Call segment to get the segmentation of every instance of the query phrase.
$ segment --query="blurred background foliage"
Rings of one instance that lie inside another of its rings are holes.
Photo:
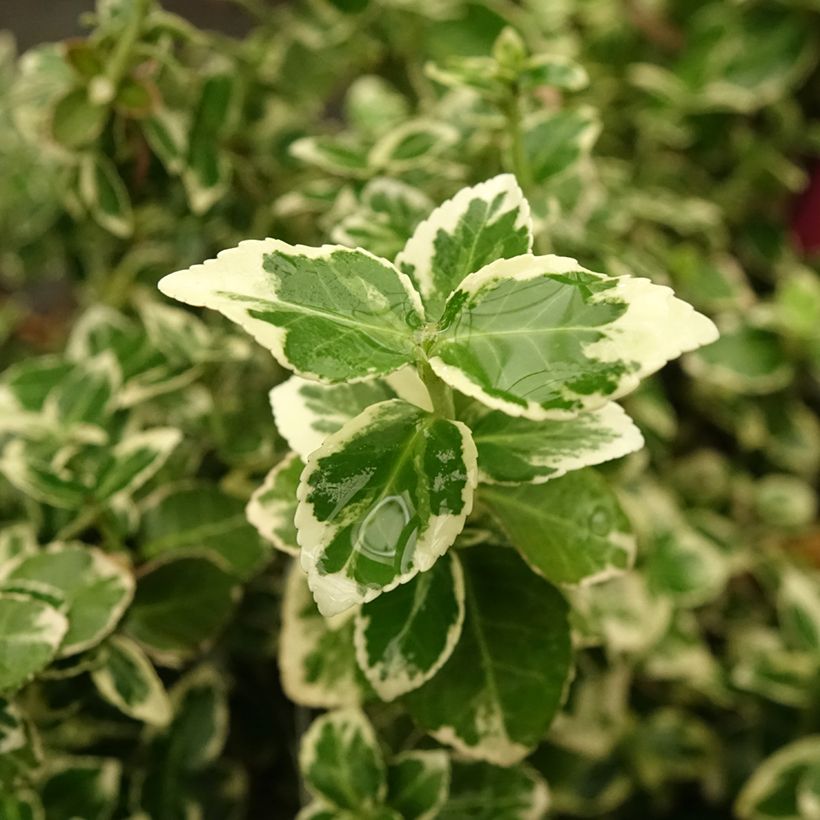
[[[202,4],[189,19],[151,0],[99,0],[67,38],[50,26],[71,24],[67,3],[17,4],[12,29],[0,36],[0,613],[10,654],[15,630],[50,623],[22,663],[0,664],[0,817],[293,817],[301,802],[294,754],[310,714],[282,695],[276,663],[285,560],[244,519],[245,500],[286,448],[273,427],[266,392],[284,375],[269,355],[213,317],[198,317],[159,300],[155,281],[247,238],[273,236],[300,243],[342,242],[392,257],[433,203],[502,170],[514,170],[535,210],[537,251],[573,255],[592,270],[641,275],[671,286],[721,326],[721,340],[664,371],[624,402],[648,439],[646,450],[606,469],[640,536],[638,566],[618,578],[570,593],[579,655],[567,706],[519,776],[547,780],[557,817],[820,817],[820,528],[816,517],[820,451],[820,277],[809,229],[798,242],[791,226],[820,151],[820,5],[814,0],[523,0],[320,0],[275,4],[257,0]],[[375,704],[369,714],[391,752],[426,744],[398,708]],[[497,795],[520,787],[484,771],[485,808],[450,810],[452,817],[501,817]],[[452,799],[479,793],[477,779],[461,772]],[[802,212],[800,225],[820,224],[820,212]],[[385,196],[384,176],[405,185]]]

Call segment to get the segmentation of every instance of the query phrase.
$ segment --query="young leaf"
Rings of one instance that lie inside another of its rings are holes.
[[[368,157],[365,147],[355,140],[331,136],[317,136],[298,139],[289,145],[289,151],[293,156],[330,174],[337,174],[348,177],[366,177],[369,173]]]
[[[186,482],[161,488],[147,498],[142,509],[140,542],[142,554],[148,558],[171,554],[183,554],[192,550],[207,550],[221,556],[239,578],[247,579],[257,572],[269,557],[270,549],[249,524],[245,516],[243,502],[239,499],[226,494],[216,486],[203,482]],[[291,505],[295,511],[295,496],[298,473],[292,485]]]
[[[321,446],[328,435],[337,431],[346,423],[373,404],[396,397],[396,393],[384,381],[378,380],[349,384],[327,385],[293,376],[270,390],[270,401],[277,428],[292,450],[304,459]]]
[[[398,399],[373,405],[334,434],[308,458],[299,489],[299,502],[295,518],[301,550],[301,563],[322,614],[332,615],[358,603],[367,602],[430,568],[455,540],[472,508],[473,491],[476,483],[476,452],[468,429],[461,423],[437,417]]]
[[[636,544],[629,522],[607,482],[593,470],[580,470],[545,484],[513,486],[487,486],[482,488],[481,496],[528,564],[540,575],[555,584],[595,583],[628,569],[634,559]]]
[[[405,820],[432,820],[439,817],[439,813],[447,799],[450,779],[450,762],[448,754],[442,750],[414,751],[402,753],[392,760],[388,768],[388,790],[387,803]]]
[[[314,708],[332,708],[357,705],[364,700],[364,689],[356,662],[353,641],[353,610],[325,619],[319,612],[308,588],[306,577],[295,561],[287,577],[282,605],[282,619],[278,658],[282,687],[289,699],[302,706]]]
[[[350,381],[387,374],[415,360],[416,346],[412,332],[422,324],[423,309],[409,279],[389,263],[366,252],[337,246],[309,247],[271,240],[248,240],[203,264],[165,276],[158,285],[164,294],[189,304],[216,309],[238,324],[272,352],[282,365],[308,377],[330,382]]]
[[[253,494],[246,508],[246,518],[257,530],[262,537],[271,543],[279,550],[294,555],[299,552],[296,527],[294,521],[297,504],[297,492],[301,475],[305,465],[296,453],[291,453],[276,465],[268,474],[263,483]]]
[[[329,802],[332,806],[353,811],[360,811],[366,817],[368,811],[384,801],[387,789],[385,764],[373,729],[364,714],[354,709],[345,709],[329,713],[315,720],[303,737],[299,757],[300,769],[309,789],[316,797]]]
[[[483,481],[502,483],[540,483],[562,477],[565,473],[618,458],[640,449],[644,442],[640,431],[618,404],[611,402],[597,410],[580,414],[572,419],[533,421],[497,411],[484,413],[470,425],[478,453],[480,475]]]
[[[452,552],[436,562],[430,570],[418,574],[410,581],[362,606],[356,615],[354,637],[358,664],[380,699],[389,701],[418,687],[434,676],[451,655],[459,639],[464,618],[464,585],[463,572],[457,557]]]
[[[113,636],[103,645],[101,655],[102,663],[91,671],[91,677],[101,696],[126,715],[155,726],[165,726],[171,718],[171,706],[163,685],[153,666],[136,643],[122,636]]]
[[[454,759],[451,765],[451,779],[449,797],[437,818],[441,820],[540,820],[546,815],[550,802],[548,786],[537,772],[526,766],[503,768],[483,762],[470,762]]]
[[[68,627],[68,620],[61,612],[44,602],[22,595],[4,592],[0,592],[0,656],[3,660],[0,666],[0,692],[12,691],[20,687],[49,664],[55,656]]]
[[[574,260],[562,256],[524,256],[492,263],[466,279],[448,301],[441,323],[442,329],[430,348],[431,366],[440,377],[458,390],[510,415],[534,419],[563,418],[596,408],[634,389],[641,380],[681,353],[714,341],[718,334],[712,322],[675,297],[669,288],[652,284],[649,280],[629,277],[611,278],[585,270]]]
[[[571,650],[566,602],[550,584],[533,574],[513,550],[485,543],[463,551],[466,613],[461,638],[449,660],[436,675],[421,688],[406,695],[404,701],[411,715],[439,741],[451,745],[466,756],[506,766],[522,760],[540,741],[562,701],[570,672]]]
[[[412,278],[419,288],[430,317],[434,319],[439,317],[449,296],[465,277],[497,259],[513,257],[530,252],[532,245],[532,231],[529,206],[513,175],[503,174],[471,188],[466,188],[434,210],[418,227],[396,259],[396,266]]]
[[[173,666],[192,656],[203,646],[213,640],[226,624],[232,613],[238,593],[235,579],[210,557],[204,555],[172,556],[148,566],[140,577],[133,603],[126,621],[126,630],[160,662]]]
[[[4,571],[3,578],[4,583],[34,582],[48,585],[57,589],[64,597],[69,626],[59,650],[60,658],[73,655],[97,644],[116,626],[132,599],[134,592],[134,580],[131,572],[120,563],[100,550],[83,545],[70,545],[54,544],[43,551],[23,558]]]

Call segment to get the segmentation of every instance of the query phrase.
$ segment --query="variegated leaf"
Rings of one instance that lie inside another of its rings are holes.
[[[501,767],[482,762],[474,762],[454,759],[451,768],[452,772],[449,797],[437,819],[442,820],[543,820],[550,805],[550,793],[544,780],[536,771],[527,766]]]
[[[42,584],[55,588],[64,598],[69,627],[62,641],[59,652],[60,657],[70,656],[95,645],[113,630],[131,601],[134,593],[134,577],[123,564],[99,550],[85,545],[55,543],[41,552],[21,558],[4,569],[2,576],[4,584],[28,582]]]
[[[158,285],[164,294],[192,305],[214,308],[249,332],[284,365],[305,376],[329,382],[351,381],[389,373],[415,360],[416,346],[413,333],[424,321],[419,297],[408,278],[389,263],[364,251],[335,246],[292,246],[277,240],[249,240],[220,253],[217,258],[164,277]]]
[[[282,687],[288,698],[299,705],[314,708],[332,708],[357,705],[365,699],[365,687],[356,663],[353,639],[353,610],[325,619],[319,612],[308,588],[306,576],[295,561],[288,575],[282,605],[282,623],[279,644],[278,658]]]
[[[636,544],[629,522],[607,482],[593,470],[581,470],[541,485],[487,486],[482,488],[480,497],[500,523],[511,541],[534,571],[555,584],[596,583],[628,569],[635,557]]]
[[[300,769],[309,790],[318,798],[338,808],[361,812],[362,816],[371,816],[367,813],[382,803],[387,793],[386,769],[381,750],[372,727],[363,713],[355,709],[344,709],[326,714],[314,721],[303,737],[299,757]]]
[[[80,757],[52,757],[46,765],[40,779],[40,793],[47,818],[87,818],[95,820],[105,820],[113,815],[120,792],[122,765],[118,759],[111,758],[84,756]]]
[[[497,411],[486,412],[470,425],[478,453],[481,480],[497,483],[539,483],[558,478],[571,471],[619,458],[641,448],[644,442],[640,431],[621,407],[613,401],[597,410],[580,414],[571,419],[534,421]]]
[[[532,231],[529,206],[513,175],[504,174],[470,188],[462,189],[456,196],[439,206],[427,219],[420,223],[396,260],[397,267],[410,276],[419,288],[431,319],[440,316],[449,295],[465,277],[495,260],[528,253],[532,246]]]
[[[321,612],[327,616],[372,599],[430,568],[455,540],[470,512],[477,474],[475,448],[466,425],[435,416],[398,399],[373,405],[334,434],[308,458],[299,489],[299,502],[295,519],[301,551],[301,562]]]
[[[571,649],[566,603],[554,587],[532,573],[512,549],[484,543],[463,551],[466,612],[462,635],[451,657],[432,679],[403,699],[411,715],[439,741],[452,746],[464,755],[505,766],[519,762],[539,743],[562,701],[570,673]]]
[[[181,440],[182,436],[179,430],[171,428],[152,428],[128,435],[108,452],[105,464],[100,471],[94,493],[95,497],[101,500],[110,499],[121,494],[132,494],[157,473]]]
[[[165,726],[171,718],[171,705],[164,687],[154,667],[136,643],[123,636],[113,636],[102,646],[101,663],[92,670],[91,677],[100,695],[124,714],[152,725]]]
[[[327,385],[293,376],[270,390],[270,401],[277,428],[292,450],[304,459],[321,446],[325,439],[372,404],[396,397],[396,393],[384,381],[378,380],[349,384]]]
[[[442,750],[404,752],[393,759],[388,768],[388,805],[396,811],[403,820],[432,820],[439,817],[439,813],[447,799],[450,781],[450,762],[448,754]]]
[[[0,667],[0,692],[12,691],[20,687],[46,666],[55,656],[68,627],[68,621],[64,614],[45,602],[23,595],[0,591],[0,656],[2,660]]]
[[[362,606],[356,615],[354,636],[358,664],[380,698],[389,701],[418,687],[434,676],[451,655],[460,636],[464,617],[464,584],[463,573],[458,557],[451,552],[435,563],[431,569],[417,575],[410,581]]]
[[[608,277],[585,270],[573,258],[525,255],[492,263],[465,279],[449,300],[441,321],[441,331],[430,346],[431,366],[448,384],[498,410],[536,420],[570,417],[582,411],[595,409],[635,388],[641,380],[681,353],[716,340],[718,332],[711,321],[674,296],[670,289],[638,277]]]
[[[246,508],[247,519],[257,530],[262,537],[271,543],[279,550],[294,555],[299,552],[296,527],[294,521],[297,504],[297,492],[301,475],[305,465],[296,453],[291,453],[276,465],[267,475],[263,483],[253,494]]]

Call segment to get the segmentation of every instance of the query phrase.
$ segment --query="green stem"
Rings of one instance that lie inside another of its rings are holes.
[[[507,127],[510,140],[512,170],[525,194],[531,185],[531,176],[529,164],[524,146],[521,107],[521,96],[516,86],[511,91],[510,97],[504,107],[504,111],[507,121]]]
[[[436,375],[426,360],[418,364],[419,375],[430,396],[434,412],[446,418],[451,419],[455,417],[455,410],[452,389]]]
[[[114,89],[118,88],[127,70],[132,52],[139,40],[144,22],[149,9],[148,0],[135,0],[137,7],[131,20],[120,38],[117,42],[114,51],[110,57],[106,71],[106,76]]]

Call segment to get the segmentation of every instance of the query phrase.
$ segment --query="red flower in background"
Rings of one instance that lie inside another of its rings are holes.
[[[791,227],[798,247],[807,255],[812,255],[820,252],[820,162],[812,170],[808,187],[798,198],[792,218]]]

